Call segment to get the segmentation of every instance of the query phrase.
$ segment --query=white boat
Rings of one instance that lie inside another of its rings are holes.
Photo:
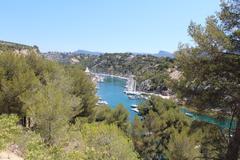
[[[136,108],[131,108],[131,110],[137,113],[139,113],[139,110]]]
[[[193,114],[188,112],[187,112],[184,114],[190,117],[193,117]]]
[[[99,100],[98,103],[99,104],[103,104],[108,105],[108,102],[103,100]]]
[[[130,106],[132,107],[130,108],[137,108],[139,106],[135,104],[134,104]]]
[[[138,98],[134,95],[128,95],[128,98],[131,99],[136,99]]]
[[[141,95],[141,93],[140,92],[132,91],[124,91],[124,93],[126,93],[128,95]]]
[[[104,82],[104,77],[99,77],[99,82]]]

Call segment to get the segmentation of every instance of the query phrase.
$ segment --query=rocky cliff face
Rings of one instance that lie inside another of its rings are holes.
[[[148,79],[146,80],[145,80],[139,84],[137,89],[141,91],[150,91],[151,89],[151,81],[152,80]]]
[[[141,84],[138,84],[137,89],[137,90],[146,92],[150,92],[159,93],[163,95],[169,95],[169,91],[167,87],[163,84],[156,87],[152,87],[154,86],[153,82],[149,79],[145,80],[139,83]]]
[[[40,52],[37,46],[30,46],[16,43],[3,41],[0,41],[0,53],[9,52],[10,52],[23,55],[28,55],[32,53],[36,53],[36,54],[40,53]]]

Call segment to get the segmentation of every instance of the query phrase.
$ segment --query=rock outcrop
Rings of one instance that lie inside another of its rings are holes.
[[[40,53],[40,52],[37,46],[30,46],[16,43],[3,41],[0,40],[0,53],[9,52],[10,52],[23,55],[28,55],[32,53],[36,53],[36,54]]]

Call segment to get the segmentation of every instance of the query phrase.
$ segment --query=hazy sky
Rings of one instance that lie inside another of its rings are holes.
[[[191,20],[203,24],[206,17],[213,14],[219,10],[219,0],[0,0],[0,39],[3,40],[16,42],[26,44],[39,46],[41,51],[73,51],[78,49],[82,49],[94,51],[111,52],[125,52],[129,51],[136,52],[157,52],[160,50],[164,50],[172,52],[176,50],[179,42],[192,42],[187,33],[187,28]]]

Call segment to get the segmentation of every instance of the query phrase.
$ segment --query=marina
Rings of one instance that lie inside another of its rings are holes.
[[[111,108],[115,108],[118,104],[122,104],[129,112],[130,113],[129,116],[130,121],[133,121],[135,115],[137,115],[139,111],[135,108],[134,110],[132,107],[138,107],[136,106],[145,100],[141,98],[132,98],[134,99],[129,98],[127,94],[124,93],[125,85],[126,87],[127,79],[125,78],[121,78],[114,76],[105,76],[104,81],[99,83],[98,84],[99,89],[97,91],[97,95],[102,98],[101,99],[102,101],[106,101]]]
[[[139,115],[139,109],[137,108],[140,103],[147,99],[152,95],[157,96],[159,96],[165,99],[169,99],[171,97],[169,96],[165,96],[157,94],[151,93],[138,92],[134,86],[137,86],[133,83],[135,83],[132,78],[117,76],[106,74],[97,74],[98,79],[97,84],[97,94],[99,98],[98,104],[103,104],[108,105],[113,108],[115,108],[118,104],[122,104],[130,113],[129,118],[131,122],[133,120],[135,115]],[[221,128],[229,128],[231,123],[229,119],[222,120],[205,115],[203,115],[196,113],[191,112],[186,109],[188,108],[181,108],[180,111],[193,120],[202,121],[217,125]],[[234,121],[232,125],[233,129],[236,125],[236,122]]]

